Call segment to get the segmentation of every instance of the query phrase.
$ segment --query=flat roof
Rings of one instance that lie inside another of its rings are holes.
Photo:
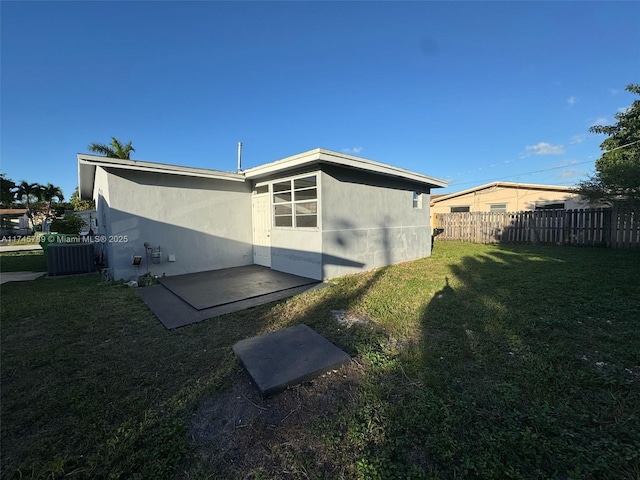
[[[93,191],[95,176],[95,171],[97,166],[108,168],[139,171],[174,175],[224,180],[242,182],[246,181],[244,175],[232,172],[227,172],[215,170],[181,166],[143,161],[119,159],[83,154],[77,154],[78,162],[78,176],[80,197],[84,199],[91,199],[93,195]]]
[[[423,184],[432,187],[446,187],[447,183],[443,180],[405,169],[367,159],[324,149],[319,148],[245,170],[244,173],[248,179],[256,180],[286,171],[314,164],[331,164],[382,175],[390,176]]]
[[[575,191],[574,188],[567,186],[561,186],[537,184],[506,182],[493,182],[450,194],[439,195],[437,198],[432,198],[431,203],[432,204],[465,195],[471,193],[497,187],[534,190],[550,191],[571,193]]]
[[[78,164],[78,170],[79,192],[82,199],[92,199],[96,167],[100,167],[125,170],[131,170],[165,174],[243,182],[247,180],[256,180],[309,165],[320,164],[330,164],[353,169],[397,178],[410,181],[430,187],[446,187],[447,183],[443,180],[432,177],[405,169],[359,157],[318,148],[266,164],[250,168],[238,173],[157,163],[144,161],[119,159],[85,154],[77,154]]]

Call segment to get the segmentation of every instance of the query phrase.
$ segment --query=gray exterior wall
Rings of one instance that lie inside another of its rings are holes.
[[[125,170],[105,169],[97,167],[94,194],[99,213],[98,221],[101,233],[107,236],[107,242],[104,246],[110,268],[115,279],[127,279],[146,273],[147,269],[154,275],[174,275],[251,264],[253,260],[251,217],[251,191],[247,183]],[[161,264],[148,263],[144,245],[145,241],[162,251]],[[131,266],[133,255],[141,255],[143,259],[140,267]],[[175,261],[169,261],[169,255],[175,256]]]
[[[321,183],[322,246],[323,258],[323,278],[330,278],[429,256],[431,252],[431,239],[429,225],[429,191],[423,186],[371,174],[333,167],[323,167]],[[422,208],[413,208],[413,191],[422,192]]]
[[[111,220],[109,186],[109,175],[103,168],[96,168],[95,176],[93,197],[96,205],[98,229],[96,233],[108,239],[111,235]],[[107,242],[96,243],[95,248],[96,253],[101,255],[104,258],[112,259],[112,243]]]
[[[322,233],[318,230],[290,230],[273,227],[271,231],[271,265],[272,269],[319,280],[323,280],[322,249]]]

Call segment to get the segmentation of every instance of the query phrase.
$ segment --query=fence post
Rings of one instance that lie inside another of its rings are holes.
[[[618,248],[618,227],[619,213],[617,205],[613,205],[611,210],[610,229],[611,240],[610,243],[612,248]]]
[[[572,243],[572,238],[574,226],[574,210],[565,210],[565,215],[564,232],[563,243],[564,245]]]

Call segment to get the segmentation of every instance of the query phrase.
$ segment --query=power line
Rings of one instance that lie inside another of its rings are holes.
[[[609,153],[617,150],[623,148],[633,145],[637,143],[640,143],[640,140],[638,140],[621,146],[619,146],[613,149],[603,152],[603,154]]]
[[[494,177],[489,179],[481,180],[477,180],[469,182],[457,183],[452,184],[456,186],[461,185],[466,185],[478,183],[482,183],[513,178],[540,173],[553,170],[590,163],[593,156],[589,156],[590,160],[579,162],[575,162],[558,166],[534,171],[511,175],[499,177]],[[609,153],[635,144],[640,143],[640,140],[639,140],[623,145],[619,146],[610,150],[604,151],[603,154]]]
[[[470,181],[472,182],[454,183],[452,185],[464,185],[476,183],[481,183],[493,181],[502,180],[528,175],[540,173],[552,170],[560,169],[568,167],[580,165],[592,162],[594,160],[589,160],[581,162],[572,163],[540,170],[533,171],[500,177],[494,177],[489,179]]]
[[[489,165],[488,166],[478,167],[473,170],[468,170],[465,172],[461,172],[454,175],[450,175],[449,178],[459,177],[459,176],[471,174],[478,171],[491,169],[502,165],[516,162],[517,161],[541,154],[534,151],[528,153],[524,153],[516,158],[496,162]],[[556,145],[548,145],[554,149],[562,149],[562,153],[564,153],[564,149],[569,146],[589,140],[595,137],[597,135],[589,135],[577,138],[564,144]],[[534,149],[535,146],[526,148]]]

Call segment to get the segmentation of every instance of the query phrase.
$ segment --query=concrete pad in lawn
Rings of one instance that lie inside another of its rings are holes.
[[[351,358],[348,354],[334,345],[309,327],[301,324],[273,332],[239,341],[233,346],[233,350],[253,381],[264,397],[280,392],[291,386],[310,380],[330,370],[335,369],[349,362]]]

